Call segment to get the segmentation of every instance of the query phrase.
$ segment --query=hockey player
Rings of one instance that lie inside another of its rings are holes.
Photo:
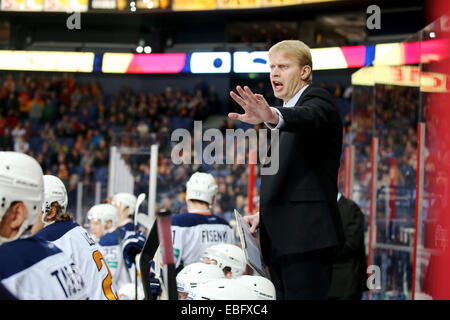
[[[274,286],[272,282],[268,279],[264,277],[255,275],[256,276],[248,275],[243,275],[237,278],[237,280],[240,283],[247,286],[248,288],[252,290],[257,294],[258,300],[276,300],[276,291]]]
[[[201,284],[188,295],[188,300],[258,300],[258,297],[254,290],[250,289],[247,285],[242,284],[236,279],[215,279]]]
[[[90,230],[93,237],[96,242],[97,242],[102,238],[104,234],[114,231],[117,226],[118,218],[117,208],[110,204],[106,203],[102,203],[93,206],[89,210],[87,214],[88,219],[90,223]]]
[[[134,195],[127,193],[119,193],[113,196],[111,203],[117,208],[118,218],[117,227],[104,235],[99,241],[100,250],[104,256],[112,273],[113,281],[115,287],[120,289],[129,283],[134,282],[136,269],[135,257],[142,249],[145,243],[146,238],[145,233],[138,230],[134,232],[134,224],[130,217],[135,212],[136,198]],[[139,279],[138,280],[138,286],[141,286]]]
[[[183,268],[178,274],[176,278],[179,300],[186,300],[189,293],[199,285],[206,282],[211,280],[224,278],[224,274],[220,268],[214,265],[197,262],[198,263],[193,263]]]
[[[43,195],[43,172],[38,162],[29,156],[19,152],[0,152],[0,279],[3,286],[12,294],[19,299],[30,300],[68,300],[89,299],[86,284],[76,263],[65,253],[52,243],[37,237],[19,238],[28,228],[36,222],[42,205]]]
[[[133,194],[129,193],[118,193],[113,196],[111,200],[111,204],[117,208],[118,216],[118,227],[123,228],[128,231],[134,231],[134,224],[131,218],[134,214],[137,198]]]
[[[183,267],[195,262],[198,262],[205,249],[215,244],[224,243],[232,243],[233,239],[233,232],[229,224],[223,219],[213,214],[210,209],[213,205],[218,188],[214,178],[211,174],[196,172],[189,179],[186,186],[186,198],[188,213],[176,214],[172,216],[172,237],[177,271],[180,271]]]
[[[203,263],[212,264],[216,265],[222,269],[226,278],[236,278],[242,275],[246,268],[246,260],[245,255],[242,249],[236,245],[230,244],[218,244],[210,247],[206,249],[201,259]]]
[[[141,251],[145,242],[145,234],[140,231],[135,232],[133,231],[126,231],[122,228],[116,228],[115,230],[106,234],[99,240],[98,244],[102,253],[106,260],[112,274],[113,282],[116,288],[121,288],[127,284],[134,281],[135,264],[133,264],[136,254]],[[118,233],[124,239],[121,244],[119,241]],[[129,254],[131,249],[137,250],[131,255]]]
[[[95,241],[90,237],[87,231],[75,222],[71,214],[66,211],[68,200],[66,188],[63,183],[58,177],[50,175],[44,175],[44,200],[41,213],[41,220],[45,227],[35,235],[35,236],[51,242],[68,254],[77,264],[85,281],[89,296],[92,300],[117,300],[118,295],[112,283],[112,276],[107,264]]]

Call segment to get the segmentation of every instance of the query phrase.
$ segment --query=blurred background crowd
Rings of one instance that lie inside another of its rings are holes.
[[[174,213],[186,210],[184,195],[187,178],[197,170],[212,173],[216,178],[220,190],[213,210],[219,215],[230,218],[234,208],[244,213],[248,213],[248,153],[238,151],[235,165],[220,164],[176,165],[171,161],[171,152],[174,142],[170,139],[174,129],[182,128],[192,131],[194,121],[208,122],[210,116],[222,117],[217,127],[224,135],[227,129],[247,129],[251,126],[229,120],[226,115],[220,115],[220,103],[215,88],[200,77],[191,92],[181,87],[166,87],[165,92],[137,91],[125,85],[113,95],[106,95],[99,81],[77,81],[72,74],[66,73],[53,75],[43,74],[6,73],[2,76],[0,90],[0,150],[12,150],[26,153],[36,158],[41,165],[45,174],[51,174],[60,177],[65,184],[72,201],[76,200],[76,189],[79,182],[87,186],[99,181],[105,187],[107,183],[110,146],[120,146],[142,148],[155,142],[159,144],[159,151],[157,184],[159,205],[170,208]],[[149,171],[149,155],[123,155],[135,178],[135,194],[148,191]],[[339,84],[329,89],[326,83],[319,84],[333,94],[342,115],[346,131],[350,130],[350,106],[351,90],[346,90]],[[276,106],[279,102],[274,97],[268,81],[255,81],[250,84],[252,90],[263,93],[269,103]],[[258,210],[259,199],[258,195],[260,180],[258,169],[256,172],[253,211]],[[227,109],[241,112],[238,106],[230,101]],[[257,130],[265,126],[258,125],[252,127]],[[224,144],[224,150],[231,147]]]

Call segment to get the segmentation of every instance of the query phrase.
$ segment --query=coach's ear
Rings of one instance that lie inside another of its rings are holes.
[[[301,74],[301,79],[306,82],[310,77],[312,70],[311,66],[307,65],[306,65],[302,67]]]

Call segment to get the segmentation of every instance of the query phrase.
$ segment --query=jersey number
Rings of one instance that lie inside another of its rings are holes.
[[[112,275],[102,254],[98,250],[93,253],[93,257],[99,271],[102,269],[103,265],[105,265],[108,271],[108,275],[107,276],[103,281],[102,283],[103,291],[108,300],[118,300],[111,287],[112,283]],[[103,259],[104,264],[102,262]]]

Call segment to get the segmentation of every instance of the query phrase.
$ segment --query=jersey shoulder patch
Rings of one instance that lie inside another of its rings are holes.
[[[0,278],[3,279],[20,272],[48,257],[62,252],[58,247],[51,243],[35,236],[24,239],[20,239],[4,244],[0,246],[0,261],[2,261],[0,268]]]
[[[51,241],[55,241],[74,228],[79,226],[79,224],[73,221],[64,221],[60,222],[55,222],[45,227],[34,236],[38,237],[44,240]]]

